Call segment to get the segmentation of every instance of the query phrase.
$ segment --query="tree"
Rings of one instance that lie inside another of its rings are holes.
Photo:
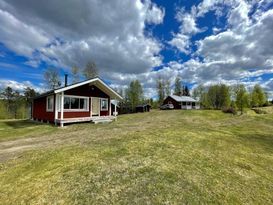
[[[207,102],[208,108],[221,109],[226,108],[230,106],[230,100],[231,96],[230,94],[230,90],[228,86],[224,84],[219,84],[221,85],[213,85],[209,87],[207,94]]]
[[[83,74],[86,79],[94,78],[98,76],[98,72],[97,67],[95,63],[91,61],[89,61],[83,71]]]
[[[242,84],[235,86],[234,90],[235,94],[235,102],[239,110],[240,110],[241,114],[243,114],[243,112],[244,108],[248,106],[248,94],[244,85]]]
[[[16,90],[13,94],[13,102],[12,104],[14,119],[18,118],[22,118],[20,119],[27,117],[25,116],[26,112],[25,104],[23,98],[19,92],[17,91]]]
[[[38,95],[38,93],[33,89],[29,87],[28,87],[24,89],[24,97],[27,104],[28,105],[30,105],[32,101],[32,98]]]
[[[251,105],[252,107],[256,107],[263,106],[266,102],[267,99],[266,98],[265,92],[263,90],[260,85],[256,84],[253,89],[252,93],[251,94]]]
[[[221,84],[218,89],[219,89],[218,93],[219,99],[219,107],[223,109],[224,108],[226,108],[230,106],[230,99],[231,95],[230,94],[230,90],[228,86],[224,84]]]
[[[165,84],[164,80],[160,77],[157,79],[157,85],[158,101],[160,106],[162,104],[164,100],[166,95],[165,94]]]
[[[201,99],[201,97],[205,91],[205,90],[204,86],[200,85],[198,85],[193,91],[193,98],[197,99]]]
[[[128,97],[129,104],[130,103],[133,110],[135,109],[135,107],[143,101],[143,90],[142,86],[138,80],[135,80],[131,82],[128,88],[126,94],[127,92],[126,96]]]
[[[175,80],[175,81],[174,95],[176,95],[181,96],[181,92],[182,88],[181,83],[182,85],[181,79],[178,75]]]
[[[183,96],[190,96],[190,92],[188,86],[186,85],[187,86],[183,86]]]
[[[47,85],[49,89],[55,89],[61,86],[61,83],[58,71],[56,69],[52,68],[48,68],[44,73],[44,78]]]
[[[166,79],[164,83],[165,91],[166,96],[164,97],[171,95],[171,91],[170,80]]]
[[[77,66],[73,66],[71,69],[72,77],[72,82],[75,83],[79,82],[80,81],[79,68]]]
[[[13,101],[14,93],[12,88],[8,86],[8,88],[7,86],[1,94],[1,97],[5,100],[8,113],[9,112],[11,111],[11,109]]]
[[[32,102],[32,98],[38,95],[38,93],[33,89],[29,87],[27,87],[26,89],[25,87],[24,94],[25,106],[24,106],[26,111],[28,112],[28,116],[31,116],[32,115],[31,111],[32,111],[31,107],[30,107]],[[21,113],[23,109],[24,108],[21,108]]]

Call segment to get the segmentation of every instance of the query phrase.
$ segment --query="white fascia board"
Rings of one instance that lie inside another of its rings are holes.
[[[72,85],[62,88],[55,90],[54,93],[60,93],[74,88],[87,84],[97,81],[101,83],[105,88],[111,92],[120,100],[124,99],[116,92],[105,83],[99,78],[95,78],[93,79],[92,79],[82,82]]]
[[[119,100],[122,100],[124,98],[121,96],[115,91],[100,79],[98,77],[98,80],[101,84],[102,82],[102,86],[103,85],[111,92],[115,94],[113,95],[116,95]]]

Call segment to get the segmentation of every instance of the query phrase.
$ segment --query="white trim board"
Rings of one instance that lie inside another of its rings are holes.
[[[103,86],[110,92],[113,93],[114,96],[121,100],[124,99],[121,96],[105,83],[100,79],[99,78],[95,78],[93,79],[87,80],[83,82],[77,83],[63,88],[57,89],[53,92],[56,93],[58,93],[66,91],[83,85],[91,83],[98,82]]]

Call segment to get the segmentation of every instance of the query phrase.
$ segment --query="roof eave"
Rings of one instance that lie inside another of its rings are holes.
[[[118,100],[123,100],[122,96],[121,96],[105,83],[99,78],[97,77],[86,81],[81,82],[77,84],[72,85],[58,89],[54,90],[54,92],[55,94],[63,92],[80,86],[90,83],[97,81],[101,83],[104,86],[111,92],[113,93]]]

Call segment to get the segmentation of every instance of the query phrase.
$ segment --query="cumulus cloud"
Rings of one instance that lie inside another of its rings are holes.
[[[257,17],[256,22],[249,25],[247,21],[246,22],[241,29],[228,30],[215,35],[210,36],[198,42],[198,48],[197,53],[203,57],[204,57],[204,65],[210,65],[211,71],[213,70],[215,76],[222,75],[227,78],[236,78],[236,76],[243,76],[253,69],[265,72],[272,69],[273,65],[272,57],[273,53],[273,39],[272,35],[273,29],[273,9],[263,13],[261,16]],[[218,68],[214,67],[218,64]]]
[[[204,0],[187,11],[183,8],[177,10],[176,19],[180,25],[177,32],[172,34],[172,39],[166,43],[176,48],[180,52],[188,55],[191,59],[185,62],[181,60],[168,62],[162,66],[162,58],[159,53],[164,47],[164,38],[162,43],[152,35],[145,34],[145,27],[149,24],[160,24],[164,23],[165,9],[157,5],[150,0],[119,0],[102,2],[98,0],[84,0],[80,1],[68,0],[64,2],[52,0],[45,1],[27,0],[23,1],[11,0],[0,0],[0,40],[5,46],[19,54],[25,56],[29,59],[25,64],[36,68],[43,61],[58,67],[68,68],[75,65],[83,68],[88,61],[95,61],[103,77],[111,82],[114,87],[125,87],[131,80],[139,79],[145,88],[146,97],[155,97],[156,78],[161,75],[172,79],[172,84],[176,75],[180,75],[184,81],[192,84],[199,83],[207,84],[221,82],[232,84],[241,82],[248,86],[252,86],[256,82],[260,82],[267,90],[273,89],[272,79],[264,82],[256,77],[273,73],[273,36],[273,10],[269,8],[272,1],[268,0],[256,1],[234,0]],[[194,42],[191,37],[206,30],[198,26],[198,20],[205,17],[208,12],[214,12],[217,16],[226,18],[225,26],[213,25],[212,34]],[[161,70],[153,71],[154,66],[161,66]],[[255,82],[249,79],[255,77]],[[196,50],[191,48],[196,45]]]
[[[21,55],[27,56],[31,58],[27,65],[37,66],[41,60],[45,61],[50,64],[67,68],[76,65],[81,67],[85,66],[87,62],[91,60],[95,61],[99,68],[102,75],[109,72],[129,73],[134,72],[138,73],[145,72],[161,63],[161,56],[158,54],[161,49],[161,44],[151,36],[148,37],[144,35],[145,24],[159,24],[163,22],[164,14],[164,9],[160,8],[155,4],[148,0],[144,1],[137,0],[133,1],[127,1],[121,0],[102,2],[98,0],[88,0],[80,1],[68,0],[65,2],[52,0],[39,2],[35,0],[18,1],[14,0],[2,1],[0,5],[0,21],[2,30],[0,36],[0,41],[4,43],[7,47]],[[23,33],[17,33],[19,28]]]
[[[180,24],[179,32],[174,34],[173,33],[173,37],[168,43],[172,46],[176,48],[181,52],[187,54],[191,53],[190,52],[191,41],[190,40],[192,35],[203,31],[204,29],[199,29],[196,23],[196,8],[193,6],[190,13],[186,12],[184,8],[178,9],[176,16],[176,19]]]
[[[17,82],[19,81],[4,79],[0,79],[0,90],[7,88],[5,87],[10,87],[14,90],[21,92],[23,92],[25,88],[29,87],[34,89],[38,92],[43,93],[41,92],[45,92],[45,89],[41,88],[40,86],[36,86],[34,85],[29,81]]]
[[[190,37],[187,35],[183,35],[185,34],[177,33],[179,34],[175,34],[173,39],[168,42],[171,45],[179,49],[179,51],[183,53],[188,54],[190,53]]]
[[[31,57],[32,53],[36,49],[42,48],[44,46],[48,43],[49,43],[49,39],[42,31],[38,29],[33,26],[28,25],[22,22],[9,13],[0,9],[0,41],[5,43],[6,46],[17,53],[26,56]]]

